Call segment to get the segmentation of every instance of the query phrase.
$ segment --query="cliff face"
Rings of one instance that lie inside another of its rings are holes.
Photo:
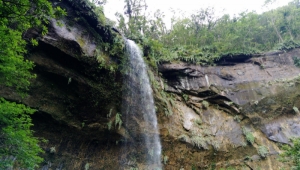
[[[299,95],[300,69],[294,66],[293,61],[294,57],[300,56],[300,49],[295,49],[288,52],[280,52],[267,54],[257,57],[242,57],[237,60],[226,58],[219,62],[217,66],[205,67],[180,63],[164,64],[159,66],[160,76],[151,75],[153,88],[155,97],[163,151],[162,160],[165,169],[199,169],[235,167],[237,169],[279,169],[290,165],[278,162],[277,158],[280,151],[279,144],[288,143],[290,137],[300,137],[299,114],[297,109],[300,105]],[[122,88],[121,60],[124,56],[124,43],[122,37],[113,29],[98,22],[95,14],[89,12],[90,8],[81,4],[81,0],[53,2],[63,7],[69,13],[66,17],[59,20],[51,20],[49,27],[49,32],[45,37],[40,37],[34,28],[26,33],[27,38],[35,37],[39,39],[39,45],[31,49],[27,58],[34,61],[36,65],[34,72],[38,77],[33,81],[27,97],[21,99],[11,88],[0,87],[0,95],[7,99],[23,103],[38,110],[32,117],[36,136],[49,141],[40,145],[45,151],[43,169],[121,169],[139,166],[138,156],[127,154],[131,148],[121,150],[125,129],[115,127],[115,115],[120,112]],[[264,159],[260,153],[267,149],[267,155]],[[133,159],[129,162],[125,162],[129,156]]]
[[[39,46],[30,48],[27,58],[35,63],[34,73],[38,76],[31,83],[31,87],[26,98],[22,98],[11,89],[4,87],[0,87],[0,95],[9,100],[20,102],[38,110],[33,116],[34,129],[35,135],[49,141],[46,143],[41,143],[42,148],[47,152],[42,156],[46,159],[41,167],[45,169],[82,169],[88,165],[93,169],[118,169],[115,163],[119,160],[115,151],[118,151],[118,145],[116,145],[116,141],[120,140],[122,135],[114,130],[109,131],[107,123],[114,120],[115,113],[120,112],[122,77],[118,71],[120,63],[124,55],[123,51],[124,45],[122,36],[111,28],[103,25],[97,21],[97,16],[90,12],[92,10],[87,6],[83,8],[83,2],[79,1],[58,1],[52,3],[58,5],[67,10],[67,16],[58,20],[51,20],[48,27],[49,31],[46,36],[40,37],[37,29],[30,30],[25,34],[26,38],[37,38],[39,41]]]
[[[192,166],[202,169],[212,166],[220,168],[232,166],[238,169],[246,168],[247,169],[278,169],[291,166],[287,164],[284,165],[276,159],[280,150],[277,145],[281,143],[288,144],[291,137],[299,137],[299,116],[297,108],[300,107],[299,98],[299,68],[295,67],[293,63],[293,58],[299,56],[300,50],[295,49],[288,52],[279,52],[271,54],[266,54],[258,57],[236,61],[220,61],[219,66],[209,67],[204,67],[182,63],[161,65],[159,69],[163,76],[165,82],[164,89],[169,92],[176,94],[174,99],[176,103],[173,109],[173,115],[166,119],[162,118],[160,123],[165,131],[169,131],[168,135],[184,142],[178,145],[182,147],[176,147],[174,152],[171,148],[167,149],[166,153],[170,158],[170,164],[166,165],[166,169],[181,166],[176,162],[181,161],[181,165]],[[265,159],[259,154],[264,149],[268,150],[268,155]],[[163,138],[165,145],[168,145],[167,138]],[[254,138],[253,143],[251,139],[252,134]]]

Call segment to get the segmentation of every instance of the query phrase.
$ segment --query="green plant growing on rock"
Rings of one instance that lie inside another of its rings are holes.
[[[107,124],[108,130],[111,130],[112,126],[112,121],[109,121]]]
[[[185,135],[187,134],[183,134],[181,135],[180,135],[177,139],[183,142],[188,142],[189,140],[189,136]]]
[[[293,109],[297,115],[298,114],[300,113],[298,108],[295,106],[294,105]]]
[[[110,118],[112,114],[112,109],[113,111],[112,107],[107,115],[107,118]]]
[[[220,142],[217,140],[213,140],[211,143],[214,149],[217,151],[220,149]]]
[[[163,158],[163,163],[166,165],[169,159],[169,158],[166,154]]]
[[[119,126],[118,127],[118,129],[120,129],[122,125],[123,122],[122,121],[121,116],[123,116],[119,113],[117,113],[115,117],[115,127]]]
[[[130,170],[139,170],[139,169],[135,167],[131,167]]]
[[[202,122],[202,121],[199,117],[198,119],[194,119],[193,121],[196,125],[201,126]]]
[[[203,100],[202,102],[202,106],[206,109],[208,109],[209,105],[209,103],[207,101]]]
[[[205,138],[204,138],[200,136],[194,136],[191,138],[191,142],[192,144],[200,149],[202,148],[206,149],[207,147],[206,141]]]
[[[253,145],[254,141],[255,141],[255,137],[253,135],[250,130],[249,130],[244,127],[242,128],[243,134],[244,134],[246,139],[249,143]]]
[[[174,108],[176,106],[173,98],[173,97],[172,93],[169,98],[170,105],[171,104]]]
[[[189,97],[187,94],[183,94],[182,96],[186,103],[188,101]]]
[[[295,56],[293,58],[294,64],[296,67],[300,67],[300,59]]]
[[[52,154],[56,153],[56,149],[54,145],[52,148],[51,146],[49,152]]]
[[[84,170],[89,170],[90,166],[89,162],[88,164],[87,162],[84,167]]]
[[[164,112],[165,116],[169,117],[170,116],[174,113],[167,108],[164,108]]]
[[[291,161],[294,165],[294,166],[290,168],[293,170],[299,170],[300,168],[300,138],[293,138],[295,139],[291,139],[293,146],[285,145],[281,148],[285,151],[279,156],[281,157],[281,161],[285,161],[286,162]]]
[[[233,118],[235,121],[239,123],[240,122],[241,122],[240,116],[239,115],[235,115]]]
[[[269,151],[267,147],[263,145],[261,146],[259,146],[257,150],[258,154],[263,158],[267,158],[266,157],[269,153]]]

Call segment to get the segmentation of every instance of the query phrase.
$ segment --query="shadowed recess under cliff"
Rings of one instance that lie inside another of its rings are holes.
[[[142,57],[142,53],[136,44],[130,40],[126,40],[126,44],[127,60],[124,65],[126,68],[124,71],[125,78],[124,79],[123,100],[122,105],[122,114],[127,137],[123,148],[123,158],[121,158],[121,162],[124,166],[135,167],[139,167],[143,169],[162,169],[161,164],[161,146],[158,131],[156,114],[152,91],[147,73],[147,68]]]

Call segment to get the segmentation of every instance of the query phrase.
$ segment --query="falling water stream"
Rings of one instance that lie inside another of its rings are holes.
[[[161,147],[158,130],[157,120],[152,92],[147,71],[147,67],[143,60],[142,53],[138,46],[134,42],[130,40],[126,40],[126,48],[127,58],[125,74],[124,79],[123,100],[122,105],[122,114],[126,131],[128,136],[125,141],[125,147],[128,148],[126,155],[125,162],[129,165],[135,161],[141,163],[144,169],[152,169],[150,170],[162,169],[161,160]],[[131,151],[128,149],[131,148]]]

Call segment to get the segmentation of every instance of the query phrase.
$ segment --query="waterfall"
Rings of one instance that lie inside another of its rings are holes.
[[[125,62],[124,79],[123,92],[122,111],[122,115],[128,138],[125,139],[125,144],[123,152],[126,156],[124,165],[125,164],[130,166],[136,162],[141,163],[142,169],[147,169],[151,170],[162,169],[161,160],[161,147],[158,130],[157,120],[152,92],[147,71],[147,67],[143,60],[142,53],[138,46],[133,41],[125,39],[126,43],[126,47],[127,61]]]

